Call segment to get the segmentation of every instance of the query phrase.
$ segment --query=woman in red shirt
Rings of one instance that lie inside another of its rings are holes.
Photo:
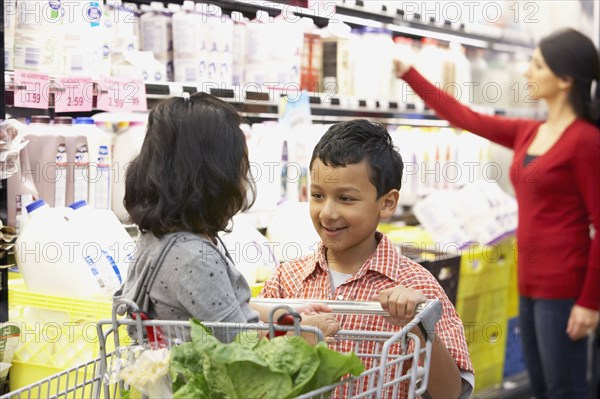
[[[588,334],[598,327],[600,300],[600,233],[591,233],[590,225],[600,232],[600,123],[598,115],[598,104],[600,97],[600,64],[598,52],[591,40],[575,30],[566,28],[543,39],[535,50],[525,76],[528,80],[532,98],[546,101],[548,108],[546,121],[506,118],[476,113],[430,83],[414,69],[400,61],[396,63],[397,76],[403,78],[427,105],[452,124],[514,150],[514,156],[510,174],[519,206],[518,251],[521,333],[525,358],[536,398],[588,398],[586,375]],[[591,84],[596,79],[596,92],[591,95]]]

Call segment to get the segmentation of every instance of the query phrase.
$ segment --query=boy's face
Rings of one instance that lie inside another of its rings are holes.
[[[374,249],[374,233],[381,218],[385,218],[393,215],[398,199],[398,190],[392,190],[377,200],[377,189],[369,179],[369,171],[367,161],[336,168],[331,166],[325,166],[318,157],[314,162],[311,169],[310,204],[310,214],[314,226],[325,246],[339,257],[345,254],[358,257],[368,257]]]

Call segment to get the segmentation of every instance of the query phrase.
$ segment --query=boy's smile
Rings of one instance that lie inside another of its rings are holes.
[[[389,216],[387,210],[389,206],[389,193],[377,199],[377,190],[369,178],[369,168],[366,161],[341,167],[325,166],[321,160],[317,158],[313,163],[311,171],[310,202],[310,213],[313,224],[323,243],[327,248],[327,258],[330,267],[340,272],[353,273],[357,271],[364,262],[374,251],[377,245],[375,234],[380,218]]]

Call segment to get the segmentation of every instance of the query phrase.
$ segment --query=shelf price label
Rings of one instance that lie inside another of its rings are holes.
[[[129,79],[109,78],[100,78],[99,82],[97,107],[102,110],[111,112],[118,111],[147,111],[147,104],[145,86],[144,82],[140,79],[136,80]]]
[[[15,86],[14,93],[14,105],[17,107],[21,107],[41,109],[47,109],[49,105],[49,92],[50,82],[49,75],[44,73],[31,71],[15,70],[14,73],[14,82]]]
[[[91,77],[61,77],[58,81],[57,87],[55,89],[55,112],[87,112],[92,111],[93,103],[93,83]]]

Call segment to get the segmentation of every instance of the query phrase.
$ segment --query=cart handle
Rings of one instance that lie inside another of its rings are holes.
[[[370,315],[389,316],[389,312],[383,310],[380,303],[375,301],[342,301],[330,300],[308,299],[286,299],[264,298],[254,298],[250,301],[253,303],[273,306],[274,305],[284,305],[292,308],[310,304],[323,304],[329,307],[333,313],[340,314],[351,314]],[[415,314],[420,313],[430,303],[435,300],[428,300],[417,305]]]
[[[307,299],[288,299],[266,298],[254,298],[250,301],[253,303],[272,306],[279,305],[283,305],[292,308],[309,304],[323,304],[329,307],[333,313],[340,314],[349,314],[370,315],[389,316],[389,312],[383,310],[380,303],[375,301],[341,301],[329,300]],[[435,324],[440,319],[442,311],[441,304],[438,299],[430,299],[417,305],[415,312],[415,316],[422,325],[426,332],[430,332],[435,331]]]

